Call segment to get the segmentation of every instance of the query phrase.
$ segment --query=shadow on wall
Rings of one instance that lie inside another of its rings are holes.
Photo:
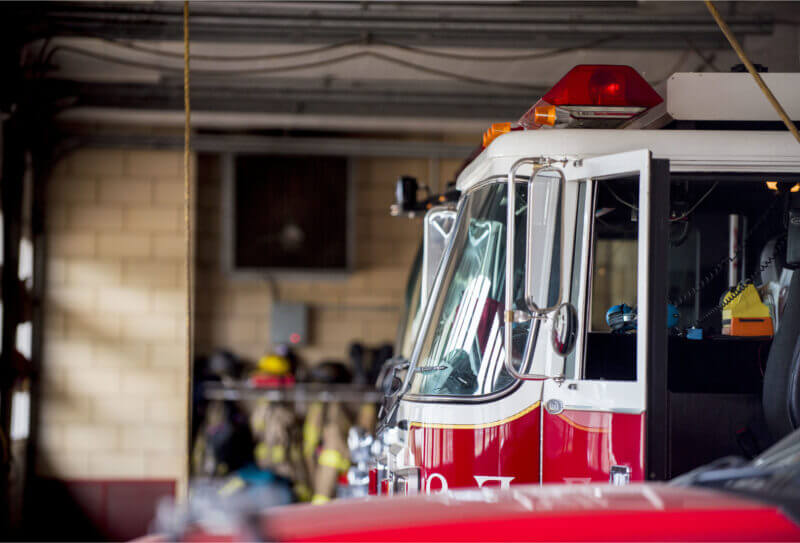
[[[134,539],[148,533],[151,522],[154,518],[157,505],[161,499],[175,496],[175,482],[167,480],[60,480],[49,478],[38,478],[33,484],[29,514],[23,526],[23,533],[15,534],[13,538],[26,541],[124,541]]]

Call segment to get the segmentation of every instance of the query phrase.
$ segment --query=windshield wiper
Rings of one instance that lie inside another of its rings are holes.
[[[428,366],[418,367],[415,371],[422,373],[427,373],[436,371],[440,371],[444,370],[449,369],[450,366],[444,365],[440,365],[436,366]]]

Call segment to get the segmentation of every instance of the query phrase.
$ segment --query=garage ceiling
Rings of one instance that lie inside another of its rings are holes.
[[[737,61],[702,3],[642,2],[341,2],[192,2],[191,11],[193,121],[197,128],[223,127],[443,131],[477,131],[491,121],[514,120],[573,65],[583,63],[631,64],[656,86],[674,71],[726,70]],[[68,120],[177,125],[182,121],[182,4],[178,2],[58,2],[2,5],[0,13],[24,37],[26,62],[47,80],[46,94],[67,106],[60,118]],[[721,8],[734,31],[751,50],[774,39],[779,30],[794,38],[788,57],[797,58],[797,19],[794,6],[777,3],[722,4]],[[756,57],[752,60],[767,64],[775,60]]]

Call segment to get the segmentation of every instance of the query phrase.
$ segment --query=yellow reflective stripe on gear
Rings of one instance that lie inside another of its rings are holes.
[[[319,442],[321,427],[311,422],[322,417],[323,405],[316,401],[309,406],[306,415],[305,422],[303,426],[303,453],[307,458],[313,455]]]
[[[218,490],[218,495],[226,497],[231,495],[245,486],[245,481],[241,477],[235,476],[230,479]]]
[[[281,445],[272,445],[271,456],[272,462],[277,464],[285,461],[286,457],[286,452],[285,448]]]
[[[317,427],[307,423],[303,428],[303,452],[305,456],[310,456],[314,454],[316,447],[319,442],[320,434],[320,429]]]
[[[324,495],[318,494],[314,494],[311,500],[311,504],[317,504],[315,505],[324,504],[330,502],[331,500],[330,498]]]
[[[263,443],[259,443],[256,447],[254,451],[254,455],[257,461],[266,461],[269,455],[267,446]]]
[[[340,471],[346,471],[350,466],[350,462],[339,451],[332,449],[324,449],[321,453],[318,459],[318,464],[320,465],[334,468]]]

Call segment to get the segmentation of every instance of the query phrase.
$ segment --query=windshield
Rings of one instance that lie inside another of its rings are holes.
[[[503,390],[515,380],[504,369],[505,350],[503,328],[505,281],[505,229],[507,184],[495,183],[477,189],[466,196],[453,242],[451,255],[441,276],[441,286],[437,294],[429,327],[425,330],[417,365],[408,390],[410,394],[433,395],[477,396]],[[515,272],[515,309],[523,303],[524,244],[527,197],[526,183],[518,183],[516,199]],[[530,322],[513,324],[513,339],[512,354],[517,368],[523,355]]]

